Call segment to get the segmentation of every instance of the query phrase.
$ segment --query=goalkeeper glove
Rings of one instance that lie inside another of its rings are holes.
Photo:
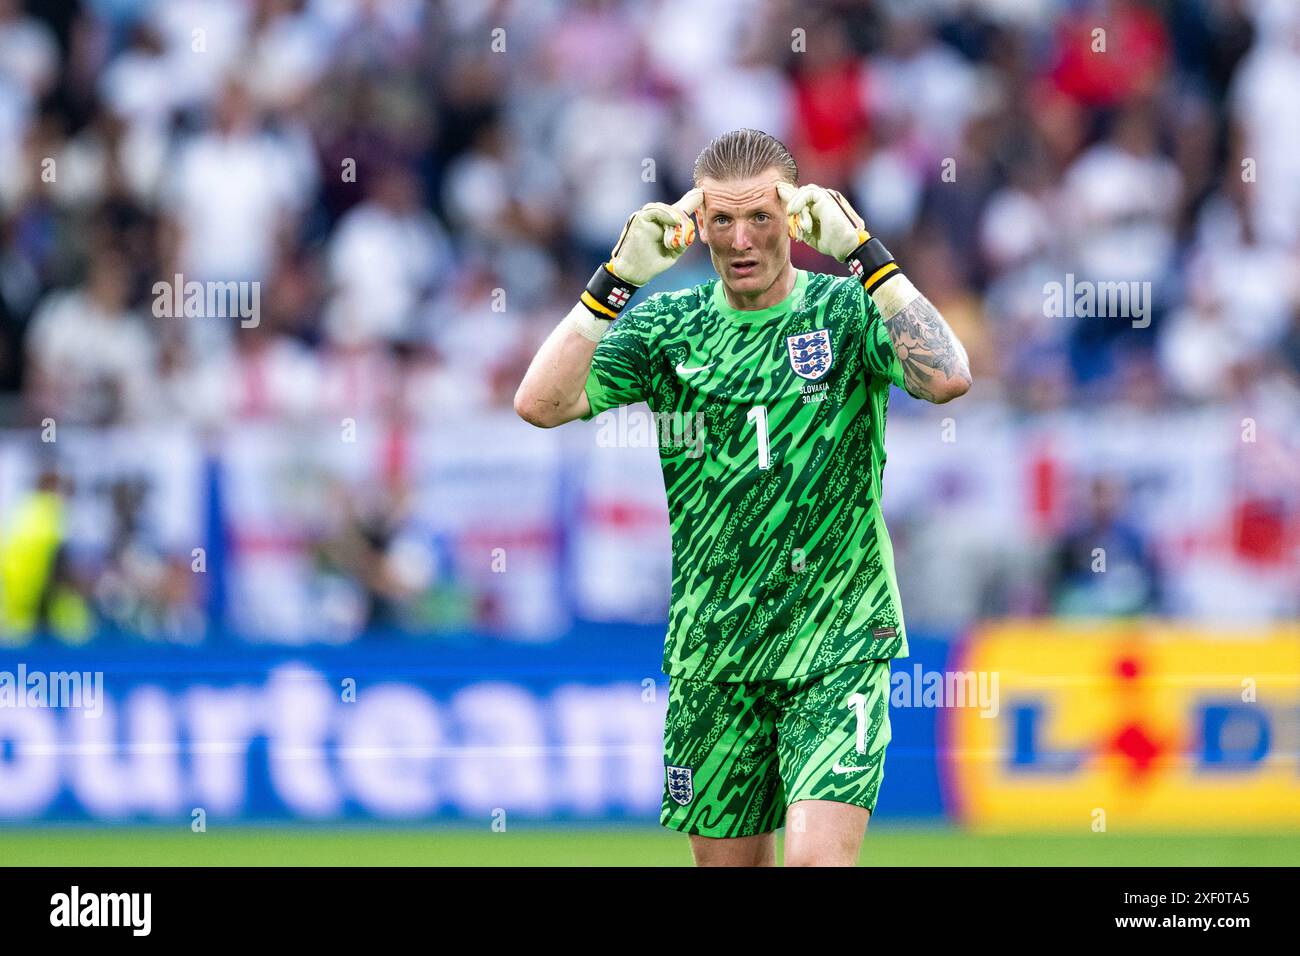
[[[695,187],[672,205],[660,202],[646,204],[629,217],[611,254],[610,260],[597,269],[580,300],[594,318],[604,321],[605,328],[622,311],[636,290],[670,267],[695,240],[696,228],[693,215],[703,201],[703,191]]]
[[[871,294],[888,279],[900,274],[893,257],[879,240],[870,236],[862,219],[839,192],[813,184],[796,187],[780,181],[776,186],[780,197],[787,205],[790,238],[803,241],[818,251],[846,263]]]

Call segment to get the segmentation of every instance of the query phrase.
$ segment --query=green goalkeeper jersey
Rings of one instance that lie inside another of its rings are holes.
[[[585,388],[592,414],[644,400],[655,417],[671,525],[673,581],[663,670],[671,676],[728,682],[785,679],[822,673],[855,661],[906,656],[907,648],[890,542],[880,509],[886,413],[890,384],[903,385],[903,370],[877,308],[856,279],[798,271],[795,287],[783,302],[763,310],[743,311],[731,307],[717,278],[688,290],[653,295],[620,317],[597,347]]]

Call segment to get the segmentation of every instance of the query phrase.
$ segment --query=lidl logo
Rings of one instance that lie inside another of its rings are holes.
[[[946,798],[958,819],[972,826],[1000,829],[1101,827],[1108,830],[1277,828],[1300,827],[1300,627],[1238,634],[1200,632],[1167,625],[1078,625],[1005,624],[987,627],[968,640],[953,667],[999,674],[1002,706],[995,720],[984,719],[968,708],[942,712],[941,760]]]

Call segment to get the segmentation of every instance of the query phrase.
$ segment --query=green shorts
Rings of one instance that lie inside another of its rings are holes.
[[[665,734],[665,790],[660,823],[668,828],[714,837],[739,837],[774,831],[783,825],[787,806],[801,800],[831,800],[874,810],[883,774],[885,750],[892,736],[888,711],[890,660],[859,661],[823,674],[786,680],[730,683],[671,678]]]

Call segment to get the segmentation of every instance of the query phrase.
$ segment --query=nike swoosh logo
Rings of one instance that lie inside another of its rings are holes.
[[[679,375],[690,375],[698,372],[705,371],[713,367],[716,363],[716,361],[707,365],[693,368],[687,368],[684,363],[679,363],[676,367],[676,373]]]
[[[837,761],[832,768],[832,772],[836,774],[843,774],[872,769],[868,766],[855,766],[849,767],[843,766]]]

